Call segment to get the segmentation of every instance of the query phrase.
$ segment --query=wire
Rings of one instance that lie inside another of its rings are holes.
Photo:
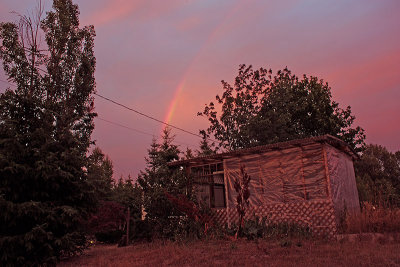
[[[165,122],[155,118],[149,115],[145,114],[144,113],[129,107],[123,104],[117,102],[111,99],[101,95],[97,93],[93,93],[103,99],[129,110],[145,117],[153,120],[160,123],[170,127],[181,131],[194,136],[198,137],[203,138],[202,136],[181,128]],[[212,141],[216,142],[216,141],[210,138],[206,138]]]
[[[115,122],[111,121],[98,117],[95,118],[105,122],[121,127],[132,131],[147,135],[152,136],[153,138],[157,137],[155,135],[150,133],[146,132],[136,129],[120,124]],[[189,147],[196,148],[193,145],[186,143],[178,141],[175,140],[174,142],[184,145],[188,146]]]
[[[16,85],[7,81],[0,79],[1,82],[9,84],[9,85],[16,86]]]
[[[198,137],[203,138],[203,136],[194,133],[174,125],[165,122],[151,116],[122,104],[111,99],[107,97],[101,95],[97,93],[94,93],[94,95],[98,96],[101,98],[114,104],[122,107],[138,114],[155,121],[170,127],[181,131],[194,136]],[[117,125],[119,124],[113,122],[107,121],[108,122],[128,129],[143,133],[144,134],[149,134],[149,133],[142,132],[139,130],[134,129],[123,125]],[[17,86],[8,82],[0,79],[1,82],[7,83],[11,85],[15,86]],[[218,142],[217,141],[211,138],[206,139],[210,140],[214,142]],[[98,118],[102,120],[106,121],[106,120]],[[151,134],[153,137],[154,135]]]
[[[150,133],[145,132],[140,130],[135,129],[121,124],[114,122],[98,117],[95,118],[98,119],[102,121],[104,121],[111,124],[130,130],[143,134],[148,135],[154,137],[155,137],[155,135]]]

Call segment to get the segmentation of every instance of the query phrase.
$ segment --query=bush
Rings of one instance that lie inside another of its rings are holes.
[[[122,229],[126,224],[126,208],[120,204],[116,202],[110,201],[101,201],[99,205],[96,213],[91,216],[85,225],[87,233],[91,234],[101,232],[110,232]]]

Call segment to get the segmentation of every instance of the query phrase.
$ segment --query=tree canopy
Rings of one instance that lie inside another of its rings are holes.
[[[366,146],[359,160],[355,162],[355,169],[360,201],[367,201],[374,204],[395,205],[400,207],[400,151],[393,153],[389,152],[384,146],[370,144]]]
[[[301,79],[292,73],[287,68],[280,70],[273,76],[271,69],[263,69],[253,70],[252,66],[243,65],[239,66],[239,73],[236,78],[233,86],[222,80],[223,94],[216,96],[217,103],[211,102],[197,115],[205,116],[211,122],[206,133],[214,135],[219,142],[219,147],[230,150],[308,137],[328,134],[338,137],[351,145],[355,150],[360,151],[364,145],[365,136],[363,128],[353,126],[355,118],[352,114],[350,106],[344,109],[340,108],[338,103],[332,100],[331,89],[327,83],[315,77],[304,75]]]
[[[69,0],[53,0],[53,10],[48,12],[44,20],[40,17],[42,8],[34,19],[22,16],[19,24],[4,22],[0,24],[0,56],[8,81],[17,85],[15,90],[8,89],[0,97],[0,248],[1,262],[6,266],[23,266],[52,265],[63,255],[73,253],[83,248],[85,240],[79,229],[82,220],[95,205],[93,189],[88,182],[85,170],[88,160],[86,155],[91,142],[91,134],[94,127],[93,118],[95,117],[92,93],[95,89],[95,59],[93,50],[95,33],[93,26],[79,28],[78,7]],[[41,35],[45,41],[44,46],[40,46]]]

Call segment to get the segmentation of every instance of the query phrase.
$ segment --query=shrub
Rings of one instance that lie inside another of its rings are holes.
[[[92,215],[86,223],[87,233],[92,234],[100,232],[111,232],[117,230],[121,230],[126,224],[126,209],[120,204],[116,202],[110,201],[101,201],[96,213]]]

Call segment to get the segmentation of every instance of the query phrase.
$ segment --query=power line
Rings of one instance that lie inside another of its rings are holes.
[[[16,85],[7,81],[0,79],[1,82],[9,84],[9,85],[16,86]]]
[[[174,125],[165,122],[151,116],[122,104],[111,99],[101,95],[97,93],[93,93],[96,95],[105,100],[129,110],[145,117],[165,125],[178,130],[197,137],[203,138],[203,136],[194,133]],[[122,125],[118,125],[118,124],[113,122],[107,121],[108,122],[128,129],[143,133],[144,134],[148,134],[150,133],[145,133],[135,129]],[[0,79],[0,81],[1,81],[10,85],[17,86],[7,81],[5,81]],[[214,142],[218,142],[217,141],[211,138],[206,139],[210,140]],[[106,121],[106,120],[98,118],[102,120]],[[155,135],[149,134],[153,136]]]
[[[122,107],[138,114],[155,121],[170,127],[181,131],[194,136],[202,138],[202,136],[181,128],[165,122],[155,118],[151,116],[122,104],[111,99],[103,96],[97,93],[93,93],[103,99],[108,101],[114,104]],[[216,142],[216,141],[210,138],[206,138],[212,141]]]
[[[155,135],[150,133],[145,132],[140,130],[129,127],[115,122],[111,121],[98,117],[95,118],[117,126],[133,131],[143,134],[148,135],[154,137],[155,137]]]
[[[95,118],[105,122],[121,127],[129,130],[143,134],[150,136],[152,136],[153,138],[157,137],[155,135],[150,133],[146,132],[136,129],[120,124],[115,122],[111,121],[98,117]],[[188,146],[189,147],[196,148],[193,145],[186,143],[174,140],[174,142],[184,145]]]

